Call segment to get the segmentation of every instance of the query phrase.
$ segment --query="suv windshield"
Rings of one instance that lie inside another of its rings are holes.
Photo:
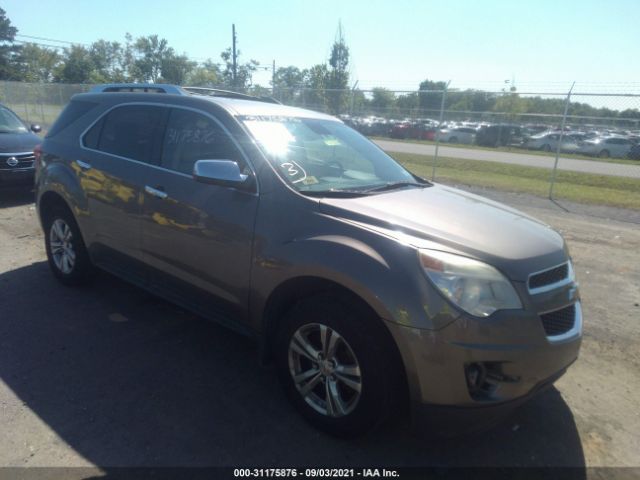
[[[375,191],[383,191],[395,188],[422,187],[430,184],[415,177],[390,157],[357,132],[337,121],[292,117],[247,117],[240,118],[260,145],[282,178],[291,186],[302,193],[308,194],[334,192],[349,192],[359,194],[368,194]]]
[[[23,133],[27,132],[27,129],[23,123],[19,120],[17,116],[7,109],[3,107],[0,107],[0,133]]]

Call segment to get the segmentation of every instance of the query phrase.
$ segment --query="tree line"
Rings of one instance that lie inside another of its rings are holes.
[[[347,112],[375,112],[399,116],[408,112],[422,113],[432,117],[440,110],[445,82],[425,80],[419,84],[416,92],[398,94],[381,86],[369,92],[350,87],[349,64],[349,51],[340,24],[328,61],[305,68],[289,66],[276,68],[269,87],[253,84],[253,77],[260,64],[255,59],[237,63],[234,76],[232,48],[223,49],[217,62],[211,59],[201,62],[194,61],[185,54],[178,54],[165,39],[155,35],[134,38],[127,33],[123,42],[100,39],[88,45],[73,44],[60,50],[36,43],[16,41],[17,29],[6,16],[6,12],[0,8],[0,80],[42,83],[89,84],[130,82],[163,83],[231,89],[261,95],[275,95],[282,103],[306,105],[336,114]],[[476,90],[448,90],[444,109],[463,112],[505,112],[514,116],[523,113],[562,114],[564,107],[564,98],[521,97],[513,87],[507,92],[492,93]],[[586,103],[571,102],[569,115],[640,119],[640,111],[634,108],[622,111],[606,108],[596,108]]]

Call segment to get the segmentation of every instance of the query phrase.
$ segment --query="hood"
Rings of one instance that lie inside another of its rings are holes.
[[[0,154],[9,153],[18,153],[31,152],[37,144],[41,143],[42,139],[33,133],[27,132],[22,133],[0,133]]]
[[[325,214],[359,223],[384,232],[400,241],[419,247],[433,248],[463,254],[491,264],[514,280],[525,281],[530,273],[546,269],[564,262],[568,257],[563,238],[547,225],[525,214],[507,206],[460,190],[439,185],[431,187],[403,189],[376,195],[354,198],[323,198],[320,202],[320,210]]]

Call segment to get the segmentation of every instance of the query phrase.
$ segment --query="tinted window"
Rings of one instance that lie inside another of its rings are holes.
[[[236,161],[242,170],[245,166],[240,153],[230,138],[215,121],[204,115],[189,110],[173,109],[170,114],[164,139],[161,165],[166,168],[188,174],[192,174],[194,165],[197,160],[211,159]]]
[[[98,148],[99,139],[103,124],[104,124],[104,116],[86,133],[83,139],[83,145],[88,148],[94,149]]]
[[[148,163],[156,163],[154,151],[158,146],[162,136],[164,120],[166,116],[167,108],[143,105],[131,105],[116,108],[106,116],[98,144],[98,149],[105,152],[124,157]]]
[[[79,101],[75,100],[70,102],[58,117],[46,136],[47,137],[51,137],[56,135],[92,109],[98,105],[92,102]]]

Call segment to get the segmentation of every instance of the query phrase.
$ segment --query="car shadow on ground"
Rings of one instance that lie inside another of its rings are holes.
[[[585,461],[572,413],[556,389],[548,390],[518,410],[511,418],[488,432],[455,438],[417,436],[403,423],[391,425],[366,437],[350,441],[334,439],[311,428],[293,411],[281,392],[273,369],[260,367],[255,342],[203,320],[108,275],[99,275],[92,285],[74,289],[57,284],[44,261],[0,274],[0,381],[4,382],[26,406],[82,457],[99,466],[420,466],[563,466],[584,467]]]
[[[34,192],[32,187],[0,187],[0,208],[12,207],[17,206],[25,205],[30,203],[34,203]]]

